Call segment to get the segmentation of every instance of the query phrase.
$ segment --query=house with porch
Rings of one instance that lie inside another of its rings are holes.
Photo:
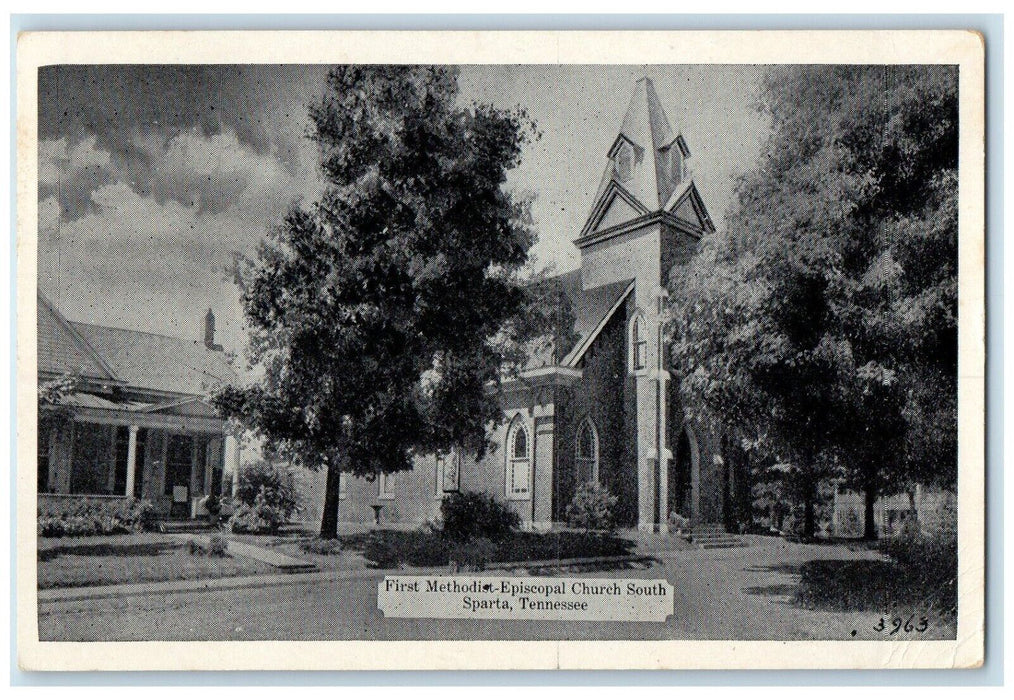
[[[210,308],[204,320],[204,339],[190,340],[140,331],[69,321],[40,291],[37,295],[37,349],[39,386],[66,376],[73,386],[60,400],[62,419],[40,427],[38,439],[38,495],[40,508],[83,496],[114,499],[133,497],[150,500],[163,518],[188,518],[200,515],[198,505],[206,495],[223,493],[223,480],[237,478],[240,454],[236,440],[225,432],[225,423],[205,397],[217,386],[237,379],[214,335],[214,316]]]
[[[580,484],[591,481],[603,485],[618,498],[618,524],[646,532],[666,532],[672,523],[722,527],[735,493],[745,484],[722,453],[722,443],[711,427],[685,420],[670,362],[663,319],[670,274],[691,255],[699,239],[715,228],[687,166],[692,154],[682,134],[672,128],[650,79],[638,81],[616,137],[604,155],[605,167],[586,222],[573,241],[580,254],[580,268],[539,282],[553,286],[574,324],[557,336],[550,351],[532,357],[527,370],[507,385],[502,421],[492,434],[494,448],[481,461],[458,451],[418,458],[412,470],[371,480],[350,477],[342,480],[339,522],[408,525],[436,518],[443,497],[458,490],[484,492],[507,503],[530,529],[547,529],[565,520],[565,511]]]

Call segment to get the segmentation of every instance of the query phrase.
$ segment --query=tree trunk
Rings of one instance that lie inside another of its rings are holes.
[[[907,531],[905,534],[921,534],[921,525],[916,500],[915,487],[909,485],[906,489],[909,499],[910,513],[909,517],[911,521],[907,523]]]
[[[812,481],[808,480],[805,485],[804,502],[804,520],[803,537],[806,539],[812,539],[815,535],[815,485]]]
[[[338,533],[340,494],[340,481],[341,471],[338,465],[328,465],[321,527],[320,532],[320,538],[330,540],[337,539]]]
[[[876,541],[878,538],[875,520],[875,504],[878,495],[877,490],[872,478],[867,478],[864,487],[864,529],[863,540],[868,541]]]

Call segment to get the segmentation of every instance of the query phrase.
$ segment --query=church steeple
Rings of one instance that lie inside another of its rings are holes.
[[[643,284],[655,289],[664,280],[661,268],[685,242],[698,239],[714,227],[685,163],[691,154],[682,135],[672,127],[651,80],[646,77],[638,80],[614,141],[606,154],[608,160],[588,217],[579,236],[574,242],[581,252],[583,285],[586,289],[626,279],[643,278]]]
[[[690,154],[683,137],[673,131],[650,78],[644,77],[637,81],[619,132],[608,153],[609,160],[600,185],[596,201],[612,181],[618,184],[649,213],[663,208],[672,194],[687,178],[686,161]]]

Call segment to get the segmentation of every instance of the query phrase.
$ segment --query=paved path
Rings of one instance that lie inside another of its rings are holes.
[[[869,552],[851,552],[846,549],[776,542],[742,549],[674,552],[661,556],[661,564],[650,569],[576,574],[595,577],[667,578],[676,588],[675,614],[664,623],[541,622],[409,619],[384,618],[376,608],[377,585],[385,572],[366,571],[273,577],[270,587],[236,589],[223,586],[115,598],[39,601],[40,637],[45,640],[318,640],[363,639],[411,640],[422,639],[736,639],[740,640],[845,639],[881,639],[884,633],[875,631],[880,612],[851,613],[808,610],[795,605],[791,598],[798,578],[797,565],[813,559],[857,559],[877,556]],[[954,637],[954,629],[936,620],[919,639]]]
[[[229,553],[263,562],[281,571],[288,572],[299,572],[312,571],[318,569],[314,563],[288,556],[277,551],[232,539],[226,538]],[[210,536],[190,533],[167,533],[167,537],[184,542],[191,540],[198,542],[205,546],[210,545]]]

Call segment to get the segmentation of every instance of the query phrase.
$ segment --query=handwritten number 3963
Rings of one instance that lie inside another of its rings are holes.
[[[915,613],[906,619],[899,617],[895,617],[889,620],[885,617],[881,617],[878,624],[874,627],[874,631],[881,632],[885,632],[889,635],[894,635],[902,631],[909,633],[915,632],[922,633],[928,629],[928,618],[925,616],[921,616],[916,624],[915,619]]]

